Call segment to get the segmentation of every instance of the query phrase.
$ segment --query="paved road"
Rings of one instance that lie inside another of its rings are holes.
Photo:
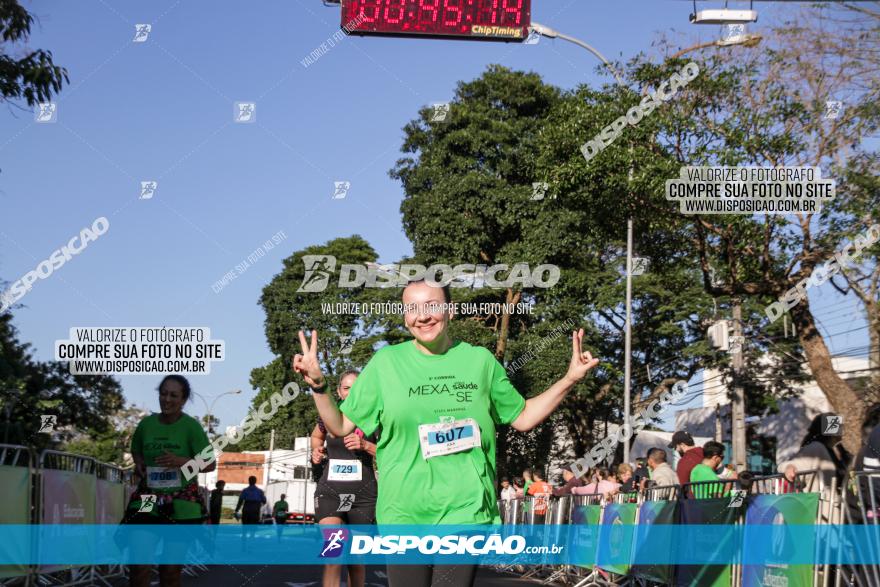
[[[320,587],[321,566],[243,565],[210,566],[210,572],[202,572],[196,577],[184,577],[182,584],[186,587],[241,587],[264,586],[287,587]],[[475,585],[479,587],[534,587],[538,583],[528,580],[519,579],[508,575],[503,575],[482,567],[478,573]],[[367,567],[366,587],[387,587],[387,580],[383,567]],[[158,585],[157,579],[152,585]]]

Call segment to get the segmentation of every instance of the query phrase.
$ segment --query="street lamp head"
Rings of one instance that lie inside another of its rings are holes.
[[[757,10],[711,9],[696,11],[689,15],[690,22],[694,24],[739,24],[751,22],[757,22],[758,17]]]
[[[530,30],[534,31],[543,36],[550,38],[554,38],[558,37],[559,33],[555,30],[549,27],[536,22],[532,21],[530,26]]]

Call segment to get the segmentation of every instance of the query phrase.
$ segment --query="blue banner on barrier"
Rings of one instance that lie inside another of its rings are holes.
[[[263,564],[422,564],[427,563],[450,564],[594,564],[601,526],[358,526],[122,525],[0,525],[0,564],[129,564],[140,563]],[[880,530],[877,526],[805,525],[748,525],[748,542],[743,525],[653,525],[649,541],[640,543],[638,549],[610,549],[602,553],[602,564],[681,565],[730,564],[739,559],[746,565],[787,564],[880,564]],[[631,543],[639,526],[615,524],[614,540]],[[708,540],[719,546],[715,549],[693,549],[686,545]],[[34,545],[27,551],[10,545]]]

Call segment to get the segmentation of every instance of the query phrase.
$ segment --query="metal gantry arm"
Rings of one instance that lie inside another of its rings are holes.
[[[589,51],[601,61],[610,71],[619,85],[623,87],[627,87],[623,78],[619,71],[596,49],[587,43],[574,37],[561,33],[552,28],[533,21],[531,24],[531,28],[543,36],[550,38],[559,38],[577,45]]]

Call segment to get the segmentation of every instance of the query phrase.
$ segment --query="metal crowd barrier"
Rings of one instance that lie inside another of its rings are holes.
[[[38,505],[36,512],[38,524],[95,524],[97,504],[97,462],[94,458],[51,450],[45,450],[40,453],[37,475],[37,485]],[[88,565],[41,565],[35,569],[42,583],[56,585],[64,587],[85,584],[94,584],[97,573],[95,567]],[[40,550],[42,545],[37,544],[35,549]]]
[[[3,498],[0,502],[0,524],[32,524],[33,514],[32,492],[35,472],[35,455],[31,449],[18,445],[0,444],[0,484],[3,488]],[[31,584],[34,570],[31,566],[19,565],[0,565],[0,585]],[[8,552],[12,551],[19,552],[25,551],[30,545],[19,544],[4,542],[1,547]]]
[[[0,444],[0,485],[3,489],[3,498],[0,502],[0,524],[119,524],[123,517],[128,498],[133,490],[131,483],[131,470],[100,462],[92,458],[58,451],[44,450],[38,455],[26,446]],[[61,587],[80,585],[112,584],[108,580],[124,578],[127,569],[122,565],[17,565],[0,565],[0,585],[53,585]],[[17,544],[6,542],[1,546],[8,553],[38,552],[39,544]],[[191,576],[207,569],[195,560],[184,566],[184,573]]]
[[[841,512],[844,524],[870,525],[872,539],[866,544],[847,544],[842,547],[854,549],[861,554],[877,557],[880,553],[880,505],[880,472],[851,472],[842,490]],[[880,585],[880,567],[873,565],[841,565],[836,576],[835,587],[848,586],[866,587]]]
[[[680,566],[664,565],[640,566],[603,564],[599,549],[608,542],[610,529],[617,522],[635,525],[645,538],[654,524],[745,524],[743,530],[748,537],[749,524],[780,523],[780,505],[787,513],[785,522],[793,524],[854,523],[873,524],[877,529],[877,540],[871,546],[880,552],[880,473],[856,473],[848,487],[839,492],[835,480],[827,487],[819,471],[799,472],[791,481],[781,474],[756,477],[748,484],[736,479],[691,483],[680,486],[649,487],[638,493],[617,494],[609,499],[601,494],[568,496],[550,499],[542,522],[548,525],[577,524],[599,525],[595,565],[508,565],[500,569],[543,582],[588,587],[623,584],[642,585],[704,585],[738,587],[742,585],[785,584],[791,587],[809,587],[880,586],[880,566],[836,568],[832,565],[793,565],[743,566],[739,560],[729,565]],[[536,520],[534,513],[535,497],[528,496],[498,503],[505,524],[533,524]],[[832,548],[826,540],[824,548]]]
[[[118,524],[124,515],[127,499],[129,495],[125,481],[126,475],[129,471],[117,466],[98,462],[96,466],[96,524]],[[108,579],[124,577],[126,573],[125,565],[120,564],[93,566],[93,573],[106,584]]]

